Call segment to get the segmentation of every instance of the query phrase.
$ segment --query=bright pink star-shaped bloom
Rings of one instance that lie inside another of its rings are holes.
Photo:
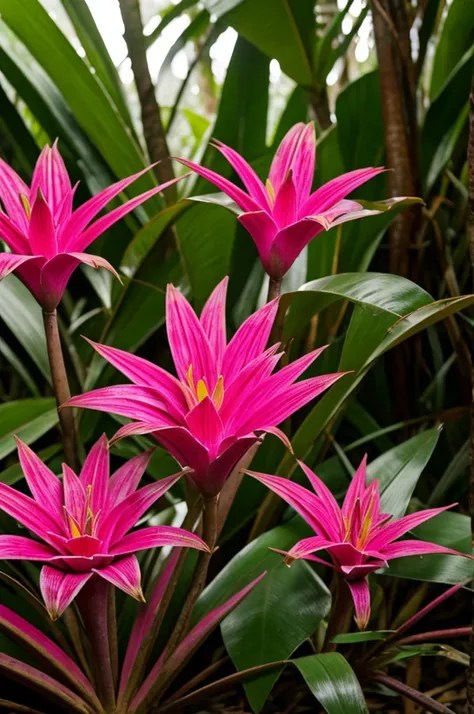
[[[238,218],[253,238],[265,269],[273,279],[278,280],[287,272],[306,245],[321,232],[348,221],[380,213],[382,211],[365,209],[361,204],[345,198],[361,185],[382,172],[385,168],[370,168],[358,169],[342,175],[330,181],[311,193],[315,167],[316,145],[314,124],[297,123],[285,136],[275,154],[266,183],[262,182],[253,169],[239,153],[222,143],[215,140],[214,145],[227,160],[238,175],[246,189],[245,191],[217,173],[195,163],[181,158],[176,159],[212,183],[231,198],[243,212]]]
[[[341,508],[323,481],[308,467],[302,462],[298,462],[313,487],[314,492],[284,478],[248,471],[249,474],[264,484],[287,502],[310,526],[317,535],[300,540],[289,552],[278,551],[286,555],[285,562],[289,564],[296,559],[312,560],[334,568],[343,575],[352,595],[355,609],[355,619],[360,629],[366,628],[370,618],[370,593],[366,575],[388,565],[389,560],[407,556],[431,554],[450,554],[472,557],[433,543],[411,539],[395,542],[409,531],[457,504],[434,509],[423,510],[396,520],[389,514],[380,512],[379,480],[374,480],[366,487],[366,457],[364,457],[351,482]],[[313,554],[324,549],[330,556],[333,563],[325,561]]]
[[[133,182],[149,170],[148,168],[116,183],[105,189],[73,211],[73,199],[77,185],[72,187],[67,170],[55,143],[52,148],[45,146],[34,169],[30,188],[24,182],[8,164],[0,159],[0,239],[4,241],[11,252],[0,253],[0,280],[13,271],[23,281],[44,309],[53,310],[59,303],[72,273],[82,263],[96,268],[105,268],[118,277],[114,269],[104,258],[84,252],[89,245],[120,219],[155,194],[166,189],[178,179],[163,184],[150,190],[114,209],[104,216],[92,222],[105,206]]]
[[[223,279],[212,293],[199,318],[183,295],[172,285],[168,285],[166,305],[168,338],[177,374],[177,378],[152,363],[123,351],[104,345],[90,343],[98,352],[132,381],[132,385],[109,386],[76,396],[67,402],[67,406],[82,407],[118,414],[135,420],[119,430],[114,439],[130,435],[150,433],[182,464],[192,468],[192,479],[203,494],[212,495],[219,491],[235,466],[254,443],[266,432],[275,433],[289,446],[287,439],[277,426],[339,379],[343,373],[328,374],[300,381],[296,381],[325,348],[317,349],[272,374],[283,353],[278,353],[278,344],[265,350],[278,307],[278,301],[269,302],[245,321],[227,344],[225,313],[227,279]]]
[[[183,529],[169,526],[152,526],[129,532],[148,509],[176,483],[182,472],[136,490],[152,452],[143,453],[127,462],[109,478],[109,455],[107,438],[103,435],[89,453],[79,477],[65,464],[62,481],[21,441],[17,440],[20,463],[33,498],[0,482],[0,509],[6,512],[34,534],[40,541],[17,535],[0,535],[0,559],[37,561],[44,562],[40,578],[40,587],[49,614],[54,620],[61,615],[91,577],[99,576],[138,600],[142,600],[140,569],[135,553],[142,550],[162,546],[190,547],[205,551],[210,550],[201,538]]]

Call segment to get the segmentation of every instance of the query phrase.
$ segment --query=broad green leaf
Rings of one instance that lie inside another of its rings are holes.
[[[25,286],[15,277],[15,276],[11,275],[0,282],[0,318],[8,327],[40,370],[47,381],[51,384],[51,377],[47,353],[42,314],[39,305]]]
[[[12,3],[8,0],[0,0],[0,12],[2,19],[26,46],[49,75],[63,95],[81,126],[97,147],[118,177],[123,177],[141,170],[145,165],[140,149],[126,128],[119,114],[108,98],[97,80],[38,0],[24,0],[20,3]],[[129,190],[132,195],[155,185],[152,175],[148,173]],[[159,202],[151,201],[156,206],[160,206]]]
[[[40,395],[38,388],[33,379],[21,360],[10,347],[6,341],[0,338],[0,352],[8,363],[9,362],[12,367],[23,381],[34,397],[39,397]]]
[[[362,690],[355,674],[346,659],[340,653],[328,653],[326,654],[314,655],[293,660],[293,664],[297,667],[311,691],[328,714],[368,714],[368,710]]]
[[[431,507],[439,506],[445,503],[449,491],[458,483],[464,485],[464,489],[468,490],[468,481],[465,477],[468,470],[470,461],[469,448],[469,444],[467,440],[458,451],[454,455],[441,477],[438,481],[428,500],[428,505]]]
[[[126,123],[133,132],[133,126],[129,110],[123,92],[123,87],[116,68],[109,54],[104,41],[98,29],[93,16],[85,0],[60,0],[71,21],[88,59],[99,79]]]
[[[368,465],[367,470],[368,482],[378,478],[380,484],[381,500],[381,510],[398,518],[404,515],[416,485],[437,444],[440,434],[440,428],[435,427],[417,435],[384,453]]]
[[[54,398],[39,398],[14,401],[0,405],[0,460],[16,449],[14,436],[19,436],[26,444],[31,444],[52,428],[59,421]]]
[[[474,31],[474,13],[471,0],[453,0],[449,7],[448,12],[442,30],[440,39],[437,45],[433,63],[430,90],[430,96],[431,100],[435,99],[449,74],[463,55],[472,45],[472,35]]]
[[[306,40],[306,32],[301,32],[297,22],[296,12],[290,0],[245,0],[237,5],[233,2],[230,10],[228,0],[222,0],[218,3],[213,0],[205,0],[204,4],[210,12],[222,17],[223,21],[235,28],[239,34],[243,36],[271,58],[276,58],[279,62],[284,73],[303,86],[310,86],[312,81],[312,73],[311,60],[308,54]]]
[[[238,671],[265,663],[289,658],[295,649],[314,633],[322,618],[328,615],[331,599],[328,589],[316,574],[307,564],[300,561],[297,567],[286,568],[280,557],[280,563],[270,571],[249,596],[222,622],[221,629],[225,647]],[[259,712],[262,708],[281,672],[283,668],[243,682],[246,694],[254,712]]]

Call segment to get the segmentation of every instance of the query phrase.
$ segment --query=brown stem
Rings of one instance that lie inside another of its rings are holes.
[[[420,633],[403,638],[396,642],[397,646],[410,644],[420,642],[430,642],[439,639],[448,639],[462,637],[469,637],[472,633],[472,627],[467,627],[446,629]]]
[[[200,552],[189,594],[184,604],[173,631],[167,645],[167,656],[170,656],[182,639],[188,629],[192,614],[195,604],[205,585],[209,564],[215,545],[217,538],[218,510],[218,495],[205,499],[203,510],[203,539],[210,548],[210,552]]]
[[[119,0],[120,8],[125,29],[124,36],[132,66],[140,105],[143,131],[149,155],[152,162],[160,162],[154,169],[157,179],[161,182],[170,181],[174,176],[173,168],[169,158],[169,152],[164,128],[161,120],[160,109],[156,97],[147,59],[146,44],[140,11],[139,0]],[[171,186],[165,193],[165,199],[167,203],[174,203],[177,195],[175,186]]]
[[[470,98],[470,124],[468,150],[468,208],[467,233],[472,271],[473,288],[474,290],[474,73],[473,75]],[[471,519],[471,531],[474,532],[474,371],[471,371],[471,403],[470,426],[470,481],[469,504]],[[474,714],[474,599],[473,599],[472,614],[473,632],[470,639],[470,663],[467,674],[467,708],[468,714]]]
[[[321,88],[314,88],[309,91],[308,96],[311,108],[320,130],[323,131],[329,128],[332,124],[330,116],[330,111],[327,91],[327,87],[325,86]]]
[[[48,356],[52,375],[53,387],[58,408],[71,398],[69,384],[61,344],[56,310],[49,312],[43,311],[43,316],[47,347]],[[77,471],[79,467],[76,445],[76,439],[74,413],[72,409],[63,409],[58,412],[62,433],[65,458],[67,463],[73,470]]]
[[[115,713],[115,690],[109,637],[108,614],[109,584],[98,576],[92,576],[78,596],[78,604],[86,629],[87,634],[91,647],[95,679],[97,686],[99,698],[106,713],[111,714]]]
[[[397,692],[423,707],[423,709],[434,714],[453,714],[452,710],[428,696],[418,691],[399,681],[381,673],[379,673],[374,676],[374,680],[384,685],[393,691]]]
[[[337,648],[337,644],[331,641],[339,634],[344,634],[349,630],[353,607],[352,599],[349,588],[344,579],[340,574],[336,572],[334,577],[335,585],[335,598],[334,596],[323,649],[323,652],[334,652]]]
[[[283,343],[284,320],[285,316],[285,311],[283,310],[280,301],[280,303],[271,332],[269,344]],[[281,293],[281,280],[275,280],[270,277],[267,298],[267,303],[280,297]]]
[[[115,690],[118,682],[119,668],[118,643],[117,621],[115,587],[109,587],[108,590],[107,615],[107,623],[110,652],[110,657],[112,673],[114,685]]]

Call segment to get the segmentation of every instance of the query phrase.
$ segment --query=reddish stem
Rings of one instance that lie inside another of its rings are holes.
[[[396,642],[397,646],[422,642],[432,641],[438,639],[447,639],[461,637],[469,637],[472,632],[472,627],[467,627],[446,629],[420,633],[406,637]]]
[[[428,696],[418,691],[399,681],[381,673],[379,673],[374,676],[374,680],[384,685],[393,691],[398,692],[398,693],[416,703],[421,705],[423,709],[434,714],[453,714],[452,710]]]

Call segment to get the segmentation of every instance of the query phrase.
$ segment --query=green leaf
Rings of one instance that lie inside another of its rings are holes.
[[[384,453],[368,465],[367,471],[368,481],[378,479],[380,484],[381,500],[381,510],[398,518],[404,515],[416,485],[437,444],[441,430],[438,426],[417,435]]]
[[[287,568],[280,559],[280,563],[270,571],[249,596],[222,623],[221,628],[225,646],[234,664],[239,671],[268,662],[287,659],[304,641],[314,633],[322,618],[328,615],[331,599],[328,589],[316,574],[307,564],[300,561],[296,567]],[[281,673],[282,668],[243,682],[249,702],[255,712],[260,712],[271,690]]]
[[[133,125],[128,107],[123,92],[123,87],[115,66],[109,54],[104,41],[98,29],[93,16],[85,0],[60,0],[70,19],[88,59],[99,79],[130,129],[133,131]]]
[[[107,161],[116,175],[122,177],[132,174],[144,168],[144,160],[139,147],[126,128],[118,112],[112,104],[97,80],[38,0],[25,0],[20,3],[12,3],[7,0],[0,0],[0,12],[2,19],[26,46],[52,79],[69,105],[79,123]],[[148,173],[138,181],[130,191],[132,195],[155,185],[152,175]],[[160,206],[159,201],[152,202],[156,206]]]
[[[40,395],[38,388],[33,379],[21,360],[4,340],[0,337],[0,352],[3,356],[10,364],[24,382],[34,397],[39,397]]]
[[[52,428],[58,421],[58,417],[54,398],[41,398],[15,401],[0,405],[0,460],[16,449],[16,445],[13,437],[16,435],[26,443],[31,444]]]
[[[229,25],[235,28],[237,32],[257,47],[270,58],[276,58],[279,62],[284,73],[303,86],[310,86],[312,81],[312,63],[307,51],[306,38],[299,28],[295,11],[290,0],[245,0],[236,5],[233,1],[229,10],[229,0],[204,0],[204,4],[210,12],[220,17]]]
[[[472,46],[472,37],[474,30],[474,14],[471,0],[453,0],[449,7],[434,58],[430,89],[430,96],[432,100],[437,96],[446,79],[463,55]]]
[[[42,314],[39,305],[25,286],[15,277],[15,276],[11,275],[0,282],[0,317],[8,327],[40,370],[47,381],[51,385],[51,375],[47,353]]]
[[[349,644],[370,641],[381,641],[385,640],[387,636],[396,631],[391,630],[366,631],[356,632],[337,635],[331,641],[338,644]]]
[[[469,467],[470,460],[469,449],[469,444],[467,440],[458,451],[454,455],[441,477],[438,481],[428,500],[428,505],[431,507],[439,506],[446,502],[447,495],[454,485],[458,482],[468,488],[467,478],[464,485],[464,479]]]
[[[328,714],[368,714],[368,709],[359,683],[356,676],[346,659],[340,653],[328,653],[300,658],[293,660],[293,664],[297,667],[311,691]]]

